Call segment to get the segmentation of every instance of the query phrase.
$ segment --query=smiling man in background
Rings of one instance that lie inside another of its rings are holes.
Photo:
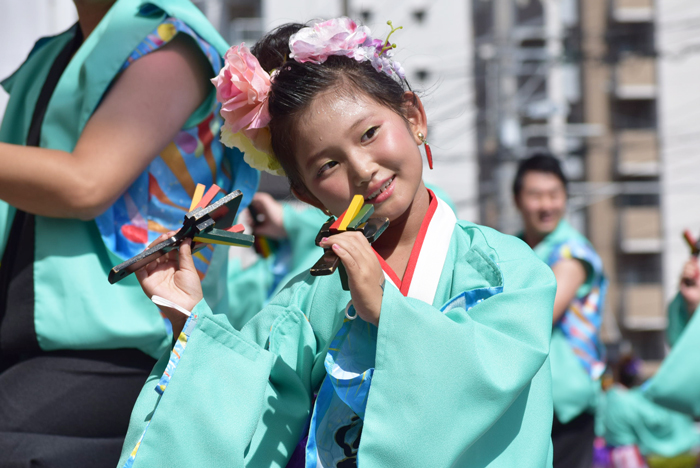
[[[592,463],[594,432],[594,411],[596,398],[600,388],[600,377],[605,367],[602,348],[599,339],[603,303],[607,284],[599,257],[588,240],[571,226],[564,218],[567,200],[567,180],[557,159],[547,154],[538,154],[520,162],[513,186],[514,199],[523,219],[524,230],[519,236],[532,248],[539,258],[551,267],[557,280],[557,289],[553,311],[553,329],[550,353],[553,383],[554,417],[552,436],[554,448],[554,468],[590,468]]]

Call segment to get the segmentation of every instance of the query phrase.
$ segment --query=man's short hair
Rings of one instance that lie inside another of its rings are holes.
[[[561,165],[558,159],[550,154],[542,153],[537,153],[519,163],[516,175],[513,184],[513,194],[516,198],[520,193],[523,187],[523,180],[525,175],[529,172],[540,172],[554,174],[562,183],[567,192],[568,181],[562,170]]]

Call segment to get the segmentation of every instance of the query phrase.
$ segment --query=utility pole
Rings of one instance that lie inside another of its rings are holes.
[[[497,189],[498,223],[498,229],[509,234],[513,233],[520,227],[520,220],[512,199],[512,194],[510,189],[517,167],[514,155],[516,148],[521,145],[520,124],[517,103],[517,84],[515,52],[516,46],[514,42],[512,32],[515,24],[514,15],[515,11],[514,0],[494,0],[493,4],[494,24],[494,32],[496,49],[498,94],[498,149],[497,153],[498,165],[495,171],[495,176]]]
[[[560,0],[546,0],[542,1],[544,13],[546,42],[546,50],[548,59],[547,88],[547,97],[552,108],[548,120],[548,145],[550,152],[564,161],[566,154],[566,129],[568,109],[568,104],[564,90],[563,66],[561,59],[563,52],[563,27]]]

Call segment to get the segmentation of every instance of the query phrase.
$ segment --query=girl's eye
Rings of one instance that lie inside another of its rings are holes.
[[[321,176],[325,172],[338,164],[336,161],[329,161],[323,165],[319,170],[317,174],[317,176]]]
[[[376,127],[372,127],[365,132],[362,136],[361,141],[365,142],[373,138],[376,134],[379,128],[378,126],[374,126]]]

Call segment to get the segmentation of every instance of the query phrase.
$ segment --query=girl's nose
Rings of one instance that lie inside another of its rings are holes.
[[[350,156],[350,164],[352,181],[356,186],[360,186],[371,181],[377,169],[377,165],[369,156],[355,153]]]

